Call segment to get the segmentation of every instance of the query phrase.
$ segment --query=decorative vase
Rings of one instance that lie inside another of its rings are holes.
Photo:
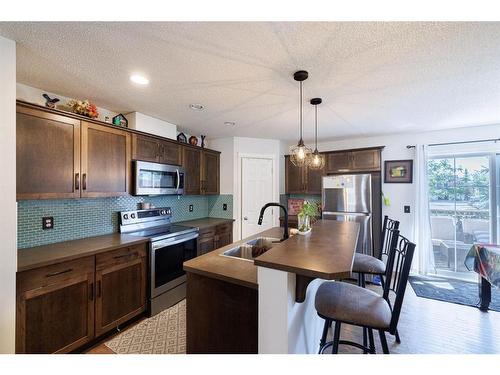
[[[298,233],[302,235],[308,234],[311,230],[311,223],[310,216],[306,215],[299,215],[298,218]]]
[[[194,146],[197,146],[198,142],[198,141],[197,137],[193,136],[192,135],[189,139],[189,143]]]

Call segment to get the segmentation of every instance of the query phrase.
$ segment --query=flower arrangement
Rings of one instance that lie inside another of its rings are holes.
[[[86,116],[93,119],[98,117],[99,115],[96,105],[93,104],[88,101],[90,100],[79,101],[81,100],[77,100],[71,99],[73,100],[68,101],[67,105],[71,108],[74,113],[81,115]]]
[[[312,203],[305,200],[301,210],[298,214],[298,226],[299,234],[306,234],[310,232],[311,228],[312,222],[318,214],[318,207],[316,203]]]

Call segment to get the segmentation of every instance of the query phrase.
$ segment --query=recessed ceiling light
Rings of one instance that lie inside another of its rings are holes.
[[[202,104],[198,104],[194,103],[195,104],[191,104],[190,103],[189,108],[193,110],[197,110],[200,111],[204,109],[204,106]]]
[[[130,76],[130,80],[135,83],[142,85],[146,85],[149,84],[149,80],[143,76],[136,74]]]
[[[235,126],[236,124],[235,122],[231,121],[228,121],[224,122],[224,125],[231,126]]]

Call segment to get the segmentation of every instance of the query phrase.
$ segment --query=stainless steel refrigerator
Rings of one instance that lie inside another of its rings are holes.
[[[373,255],[372,222],[373,213],[372,198],[372,174],[350,174],[348,175],[336,175],[324,176],[322,179],[322,218],[341,221],[352,221],[360,223],[360,232],[356,251],[364,254]]]

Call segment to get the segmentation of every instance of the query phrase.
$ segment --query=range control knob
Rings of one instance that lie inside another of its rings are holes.
[[[123,217],[123,219],[127,220],[128,218],[128,214],[124,214]]]
[[[129,216],[133,219],[136,217],[135,213],[133,213]]]
[[[161,210],[160,214],[162,215],[166,215],[167,214],[166,210]]]

